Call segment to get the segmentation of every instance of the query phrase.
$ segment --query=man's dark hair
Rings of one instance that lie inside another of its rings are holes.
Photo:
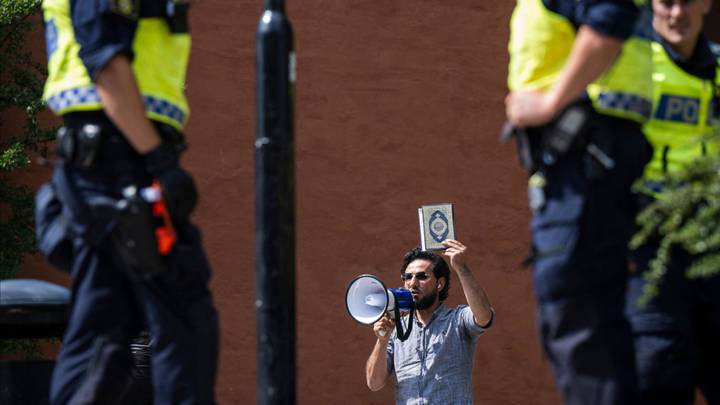
[[[445,278],[445,283],[439,293],[439,301],[444,301],[448,296],[448,292],[450,284],[450,271],[448,266],[441,256],[435,254],[429,251],[424,251],[419,246],[406,253],[403,259],[403,263],[399,274],[404,274],[407,267],[410,263],[418,259],[430,261],[431,263],[430,269],[433,273],[436,279]]]

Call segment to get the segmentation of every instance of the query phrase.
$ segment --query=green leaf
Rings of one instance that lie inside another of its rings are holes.
[[[12,278],[20,268],[26,254],[36,252],[33,217],[33,191],[26,187],[15,183],[14,174],[26,168],[30,163],[29,152],[40,152],[42,157],[47,155],[46,142],[52,139],[52,129],[40,128],[38,114],[46,109],[41,99],[46,69],[38,62],[33,60],[32,55],[25,43],[26,36],[33,29],[40,28],[32,24],[39,22],[38,14],[41,0],[0,0],[0,127],[3,123],[2,118],[10,115],[24,119],[18,133],[10,134],[4,133],[0,143],[0,278]]]
[[[639,302],[645,303],[656,295],[671,261],[673,252],[684,251],[696,258],[685,272],[687,277],[699,279],[715,276],[720,273],[720,157],[716,153],[709,156],[703,156],[675,175],[666,177],[663,194],[637,215],[638,230],[631,239],[629,247],[633,250],[646,243],[659,243],[657,252],[644,276],[647,283]],[[641,179],[632,188],[638,193],[651,194]],[[705,141],[717,145],[720,140],[720,133],[706,137]]]

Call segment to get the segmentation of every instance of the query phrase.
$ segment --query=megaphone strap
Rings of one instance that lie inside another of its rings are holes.
[[[400,313],[399,305],[395,305],[394,312],[394,316],[396,320],[397,338],[402,342],[407,340],[412,330],[414,314],[414,304],[413,304],[409,313],[408,318],[407,330],[403,332],[403,323],[401,318]]]

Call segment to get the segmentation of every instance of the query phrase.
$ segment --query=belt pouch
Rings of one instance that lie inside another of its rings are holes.
[[[49,182],[42,185],[35,196],[35,227],[37,243],[39,251],[45,256],[50,264],[64,271],[69,271],[71,267],[73,252],[72,239],[69,227],[66,218],[62,215],[63,207],[52,183]]]

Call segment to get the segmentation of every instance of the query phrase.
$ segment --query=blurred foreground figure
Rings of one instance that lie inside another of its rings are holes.
[[[631,277],[627,306],[635,340],[640,397],[639,404],[654,405],[690,405],[694,403],[695,390],[699,387],[709,404],[720,404],[720,375],[717,370],[720,359],[720,276],[692,281],[686,277],[686,270],[695,259],[679,249],[674,250],[672,260],[656,296],[645,305],[639,305],[638,300],[646,283],[643,277],[659,246],[659,241],[655,240],[637,249],[634,253],[637,270]],[[653,0],[653,25],[655,32],[653,44],[653,113],[645,128],[645,132],[654,149],[653,158],[645,170],[644,178],[647,194],[640,197],[640,206],[645,206],[657,198],[663,198],[664,182],[668,175],[676,174],[699,156],[719,153],[717,140],[709,140],[706,136],[720,130],[719,119],[720,47],[707,41],[701,33],[704,18],[711,8],[711,0]]]
[[[506,99],[506,112],[509,123],[503,136],[515,135],[522,164],[529,174],[528,191],[532,212],[532,252],[527,261],[533,263],[533,283],[538,305],[539,328],[544,350],[552,366],[557,384],[566,404],[586,405],[603,404],[635,404],[636,386],[632,334],[623,312],[628,274],[628,243],[637,210],[630,188],[650,157],[651,150],[640,129],[651,110],[651,55],[649,37],[649,9],[629,0],[518,0],[511,22],[509,85],[511,92]]]
[[[184,94],[186,68],[190,47],[187,19],[188,4],[179,0],[45,0],[43,6],[49,64],[49,72],[44,97],[50,108],[64,120],[57,141],[58,160],[51,183],[39,191],[37,215],[39,245],[51,263],[70,271],[73,279],[71,315],[51,384],[51,404],[120,404],[132,383],[131,339],[146,325],[152,340],[152,376],[154,401],[158,404],[213,404],[218,344],[218,319],[208,286],[210,271],[198,231],[189,219],[198,197],[192,177],[179,164],[180,152],[186,148],[182,133],[189,111]]]

